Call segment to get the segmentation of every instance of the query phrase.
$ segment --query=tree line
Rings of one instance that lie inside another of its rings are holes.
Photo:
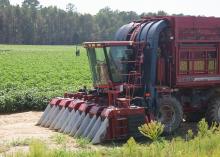
[[[119,27],[133,20],[136,20],[143,16],[167,15],[167,13],[163,11],[160,11],[156,13],[143,13],[139,15],[135,12],[131,11],[127,12],[123,11],[113,10],[108,7],[101,9],[96,15],[86,14],[82,14],[78,12],[73,4],[68,4],[66,10],[60,9],[54,6],[45,7],[41,6],[38,0],[24,0],[21,6],[17,5],[11,5],[9,0],[0,0],[0,43],[5,44],[47,44],[51,45],[60,44],[79,44],[85,41],[109,40],[113,39],[115,33]]]

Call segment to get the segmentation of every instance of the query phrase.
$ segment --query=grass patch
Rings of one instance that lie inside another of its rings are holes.
[[[75,140],[78,146],[82,148],[86,148],[90,143],[90,141],[88,139],[84,138],[79,137],[81,138],[76,138]]]
[[[9,146],[4,145],[0,145],[0,154],[5,152],[9,150],[10,149]]]
[[[204,124],[204,121],[201,121],[198,125],[198,134],[193,137],[189,130],[188,133],[191,138],[187,140],[179,137],[169,140],[160,139],[149,144],[140,144],[136,142],[134,138],[130,138],[122,147],[107,147],[94,150],[90,148],[84,147],[77,151],[70,151],[67,149],[62,148],[60,149],[51,149],[43,142],[39,140],[35,140],[30,143],[30,148],[28,153],[18,151],[14,154],[10,155],[6,155],[6,157],[15,157],[19,156],[26,157],[41,157],[45,156],[54,157],[216,157],[220,156],[220,136],[219,127],[215,127],[215,131],[213,131],[213,127],[209,129],[209,128],[205,131],[201,124]],[[78,139],[78,144],[81,143],[83,147],[86,142],[82,139]],[[209,132],[208,134],[204,134],[201,137],[201,132]]]
[[[196,136],[195,138],[188,141],[180,138],[176,138],[170,141],[163,141],[153,142],[150,144],[139,144],[132,138],[128,140],[128,142],[121,147],[108,148],[95,150],[85,148],[77,151],[70,151],[67,149],[51,149],[43,142],[39,140],[34,140],[36,141],[31,142],[29,152],[26,153],[19,151],[13,154],[6,155],[6,157],[14,157],[18,156],[27,157],[41,157],[45,156],[52,157],[193,157],[216,157],[220,156],[220,134],[212,134],[209,136],[205,136],[201,138],[200,136]]]
[[[18,146],[26,146],[30,145],[30,144],[32,140],[31,138],[19,139],[20,138],[16,139],[13,139],[9,144],[9,146],[15,147]]]
[[[68,138],[68,136],[63,134],[57,133],[52,136],[51,137],[52,140],[57,144],[63,144],[67,142]]]
[[[32,140],[30,144],[29,151],[27,152],[17,151],[17,152],[5,155],[4,157],[40,157],[93,157],[100,156],[99,153],[100,152],[89,150],[81,150],[74,152],[76,151],[70,151],[66,149],[63,148],[55,149],[56,148],[50,149],[43,141],[35,139],[36,140]]]

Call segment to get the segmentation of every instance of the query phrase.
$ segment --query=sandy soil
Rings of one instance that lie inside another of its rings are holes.
[[[43,112],[23,112],[25,113],[21,113],[6,115],[0,115],[0,138],[2,142],[5,141],[11,141],[17,139],[36,138],[45,139],[45,140],[52,136],[52,135],[56,133],[48,129],[42,127],[36,126],[35,125],[42,113]]]
[[[10,143],[14,143],[13,142],[25,140],[30,138],[39,139],[45,142],[50,145],[50,147],[54,148],[58,147],[57,143],[51,138],[58,133],[47,128],[36,126],[35,125],[39,119],[42,113],[43,112],[24,112],[22,113],[11,114],[5,115],[0,115],[0,156],[1,157],[1,153],[10,153],[8,154],[15,152],[19,150],[28,151],[28,145],[17,145],[17,146]],[[183,123],[180,128],[175,134],[176,135],[181,136],[184,138],[186,133],[188,129],[196,130],[196,123]],[[74,138],[68,136],[68,140],[65,142],[68,148],[68,149],[78,151],[76,150],[80,149],[78,144],[77,143]],[[95,146],[90,146],[87,148],[94,149],[98,149],[106,147],[109,147],[109,144],[106,145],[102,144],[103,145]],[[171,138],[173,138],[173,135],[171,135]],[[8,146],[9,143],[10,145]]]
[[[57,132],[52,131],[47,128],[36,126],[35,125],[39,119],[42,113],[43,112],[22,112],[24,113],[20,113],[5,115],[0,115],[0,144],[5,142],[6,140],[7,142],[19,139],[22,140],[22,139],[33,138],[41,139],[45,141],[47,141]],[[179,130],[178,128],[177,134],[180,135],[185,135],[188,129],[191,129],[195,131],[196,126],[195,123],[182,123],[182,124]]]
[[[63,148],[65,142],[65,147],[72,151],[77,151],[80,149],[82,149],[75,139],[70,136],[69,136],[62,134],[60,135],[64,135],[67,139],[62,143],[57,143],[57,141],[53,138],[57,137],[58,133],[54,131],[44,127],[36,126],[35,125],[39,119],[42,114],[42,112],[22,112],[24,113],[19,113],[3,115],[0,115],[0,157],[5,154],[12,154],[16,152],[22,150],[22,151],[26,151],[30,150],[28,145],[23,143],[18,142],[29,141],[30,143],[30,139],[38,139],[42,141],[47,144],[50,148]],[[100,147],[89,145],[86,147],[89,149],[97,149]]]

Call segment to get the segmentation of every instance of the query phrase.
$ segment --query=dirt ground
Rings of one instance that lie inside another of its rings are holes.
[[[0,115],[0,156],[1,157],[1,153],[11,153],[15,152],[19,150],[28,151],[29,147],[23,143],[18,142],[22,142],[27,139],[39,139],[46,142],[48,144],[53,147],[57,147],[57,143],[53,141],[53,137],[57,135],[58,133],[54,131],[47,128],[36,126],[35,125],[39,119],[42,114],[42,112],[34,112],[30,111],[32,112],[27,112],[19,113],[4,115]],[[172,138],[175,136],[181,136],[184,138],[187,131],[187,130],[191,129],[196,132],[196,123],[182,123],[180,127],[176,133],[175,131],[175,135],[171,135],[170,138]],[[80,149],[75,139],[69,136],[68,135],[68,140],[65,142],[70,150],[76,150]],[[97,146],[90,146],[90,149],[98,149],[104,147],[109,147],[109,145],[102,145],[104,144]]]
[[[49,148],[59,148],[63,147],[63,142],[64,144],[65,142],[65,147],[72,151],[77,151],[80,149],[84,149],[84,145],[82,147],[78,141],[77,140],[67,135],[61,134],[47,128],[36,126],[35,125],[40,118],[43,112],[35,112],[29,111],[31,112],[16,113],[14,114],[0,115],[0,157],[1,157],[5,154],[12,154],[16,152],[21,150],[24,151],[29,151],[29,146],[25,143],[31,141],[31,139],[39,139],[51,147]],[[95,146],[88,144],[85,148],[90,149],[99,149],[104,147],[105,146],[99,145],[100,146]],[[64,138],[61,136],[65,136],[65,140],[61,143],[59,143],[60,138]]]
[[[18,139],[34,138],[47,139],[56,133],[46,128],[40,127],[35,125],[42,113],[43,112],[25,112],[23,113],[12,114],[6,115],[0,115],[0,137],[1,141],[10,141],[20,138]]]
[[[50,130],[47,128],[36,126],[35,125],[39,119],[42,114],[42,112],[34,112],[30,111],[32,112],[27,112],[12,114],[4,115],[0,115],[0,144],[3,142],[7,141],[12,141],[18,139],[22,140],[23,139],[32,138],[36,138],[41,139],[46,141],[55,134],[57,133],[52,130]],[[178,134],[185,134],[189,128],[190,129],[195,130],[195,123],[182,123],[182,124],[179,130],[178,129]]]
[[[24,151],[28,151],[29,147],[25,143],[25,141],[31,141],[28,139],[39,139],[43,141],[47,141],[47,143],[53,143],[52,139],[51,137],[55,136],[55,132],[46,128],[35,126],[36,123],[40,117],[42,113],[43,112],[24,112],[22,113],[11,114],[5,115],[0,115],[0,157],[2,157],[5,153],[8,154],[13,154],[13,153],[21,150]]]

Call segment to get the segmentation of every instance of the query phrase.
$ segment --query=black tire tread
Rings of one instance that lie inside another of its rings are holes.
[[[173,106],[175,110],[175,111],[179,112],[175,114],[176,116],[176,121],[173,126],[169,127],[169,130],[165,125],[164,132],[166,134],[168,134],[173,132],[177,129],[178,129],[182,121],[183,117],[183,110],[181,105],[177,99],[173,97],[162,97],[164,98],[160,98],[159,101],[159,106],[163,105],[167,104],[165,105],[169,104]]]
[[[214,122],[220,123],[218,115],[218,111],[220,107],[220,98],[213,98],[215,99],[211,100],[207,108],[206,116],[206,120],[210,125]]]

